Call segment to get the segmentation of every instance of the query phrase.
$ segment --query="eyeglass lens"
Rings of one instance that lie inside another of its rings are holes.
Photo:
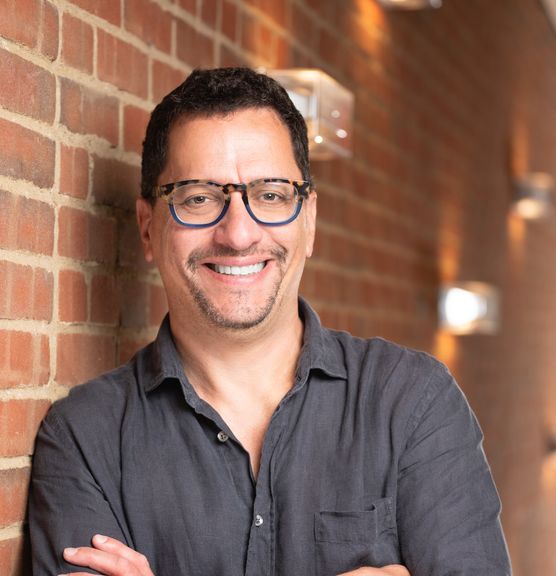
[[[169,199],[179,219],[186,224],[199,225],[208,224],[218,219],[225,207],[228,197],[221,186],[205,183],[190,183],[175,188]],[[262,182],[247,186],[247,199],[249,207],[256,219],[264,223],[277,223],[286,221],[292,217],[297,207],[298,195],[293,184],[285,182]]]

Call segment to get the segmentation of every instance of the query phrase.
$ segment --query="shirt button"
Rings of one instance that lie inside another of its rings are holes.
[[[255,526],[260,527],[263,523],[264,521],[262,516],[257,514],[255,517]]]
[[[225,442],[229,439],[229,437],[225,432],[221,431],[217,434],[217,438],[220,442],[224,443]]]

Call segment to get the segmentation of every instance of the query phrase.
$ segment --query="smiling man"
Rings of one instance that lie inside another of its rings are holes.
[[[273,80],[246,68],[195,71],[154,109],[144,142],[142,196],[137,203],[137,217],[146,259],[158,265],[170,309],[156,339],[126,365],[73,390],[50,410],[38,436],[30,502],[30,521],[35,575],[98,573],[110,576],[334,576],[340,574],[375,576],[508,575],[510,570],[499,522],[499,502],[481,446],[482,435],[463,396],[445,368],[429,356],[378,339],[364,340],[323,328],[314,312],[298,293],[305,260],[311,256],[315,234],[316,198],[309,170],[306,125],[283,89]]]

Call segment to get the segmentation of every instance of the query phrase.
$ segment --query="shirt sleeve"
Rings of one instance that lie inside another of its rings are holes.
[[[62,553],[65,547],[90,546],[92,536],[98,533],[110,536],[130,545],[102,488],[96,480],[90,464],[70,432],[52,412],[43,423],[38,435],[33,464],[32,479],[29,500],[29,518],[34,576],[53,576],[75,571],[76,567],[63,561]],[[97,574],[94,570],[79,567],[79,571]]]
[[[443,365],[435,371],[407,426],[407,444],[400,459],[397,504],[397,519],[400,548],[404,562],[412,576],[506,576],[512,574],[500,522],[500,502],[482,446],[482,432],[463,394]]]

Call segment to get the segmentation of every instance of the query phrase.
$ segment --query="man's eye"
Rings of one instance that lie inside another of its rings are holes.
[[[282,203],[288,201],[287,195],[283,193],[276,191],[262,191],[257,195],[256,200],[258,202],[268,204],[273,204]]]
[[[186,204],[192,206],[196,206],[204,204],[210,201],[210,197],[203,195],[195,195],[197,196],[190,197],[184,200],[184,204]]]
[[[261,194],[261,199],[266,202],[273,202],[277,201],[281,199],[280,195],[274,192],[263,192],[265,193]]]

